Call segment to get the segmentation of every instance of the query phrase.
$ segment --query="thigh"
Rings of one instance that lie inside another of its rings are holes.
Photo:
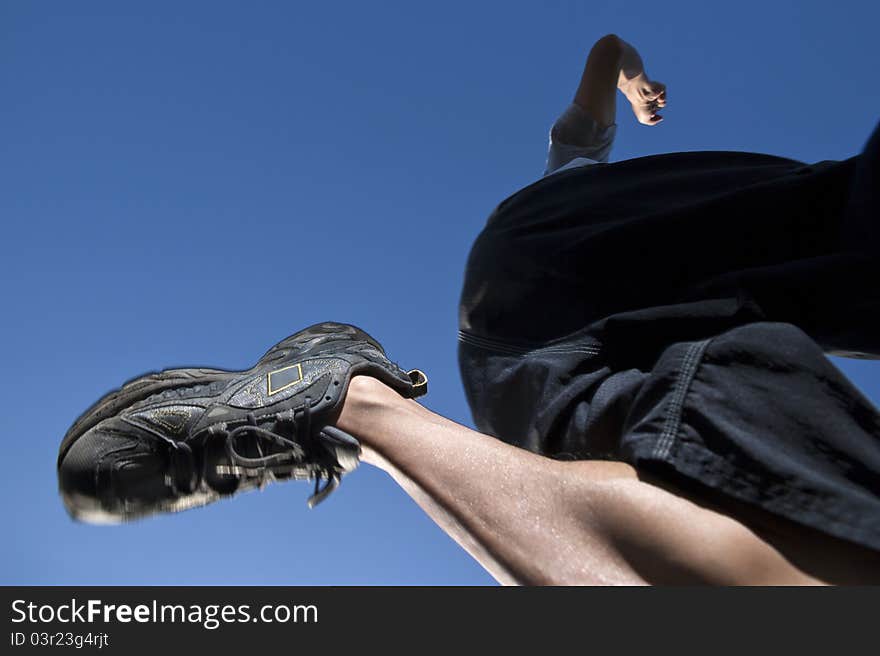
[[[880,554],[762,513],[754,508],[715,496],[712,491],[681,488],[621,463],[582,462],[560,464],[566,470],[565,477],[581,481],[567,489],[579,498],[572,501],[573,507],[579,507],[595,533],[594,540],[606,546],[611,555],[608,562],[626,562],[631,569],[634,583],[640,580],[652,584],[775,585],[874,584],[880,581]]]
[[[820,347],[801,330],[790,324],[757,322],[724,330],[708,338],[667,344],[656,356],[645,352],[634,358],[641,345],[632,332],[622,331],[614,354],[606,344],[588,342],[586,334],[519,354],[467,338],[460,351],[463,377],[477,425],[485,432],[539,454],[590,462],[595,469],[597,457],[629,463],[645,481],[725,501],[725,508],[751,509],[751,517],[773,517],[772,526],[798,526],[799,535],[814,535],[869,551],[880,551],[880,413],[825,356]]]

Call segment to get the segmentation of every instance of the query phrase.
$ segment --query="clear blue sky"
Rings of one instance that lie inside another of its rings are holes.
[[[246,368],[273,342],[316,320],[358,323],[379,338],[398,362],[430,372],[429,408],[469,425],[456,365],[456,306],[468,247],[494,205],[542,172],[548,126],[571,97],[591,42],[613,30],[640,48],[650,74],[669,85],[667,120],[657,128],[643,128],[622,112],[614,160],[670,151],[729,149],[767,152],[809,161],[844,158],[857,153],[880,115],[875,46],[880,4],[866,1],[590,2],[22,2],[0,3],[0,211],[5,233],[0,241],[1,341],[3,345],[0,584],[487,584],[493,581],[383,474],[364,465],[324,506],[307,510],[308,483],[278,485],[198,510],[116,527],[79,526],[67,518],[56,492],[56,447],[72,420],[99,396],[135,374],[178,364]],[[880,363],[837,362],[876,403],[880,397]]]

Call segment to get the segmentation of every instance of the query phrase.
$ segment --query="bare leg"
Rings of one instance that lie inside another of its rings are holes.
[[[337,425],[361,439],[366,461],[387,471],[440,526],[503,584],[642,584],[646,583],[789,584],[821,584],[820,578],[797,565],[739,520],[640,479],[635,469],[623,463],[596,461],[562,462],[535,455],[459,425],[433,413],[413,401],[403,399],[375,379],[355,377]],[[833,543],[830,551],[819,549],[818,558],[834,558],[839,548],[850,558],[853,546]],[[793,536],[804,543],[804,535]]]

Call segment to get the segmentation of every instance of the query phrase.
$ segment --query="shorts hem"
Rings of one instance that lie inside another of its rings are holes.
[[[712,451],[691,442],[676,441],[675,446],[661,456],[657,456],[657,438],[652,435],[629,439],[628,450],[631,456],[622,459],[637,468],[647,469],[656,474],[651,465],[660,464],[670,468],[678,475],[725,495],[818,531],[876,550],[880,551],[880,525],[874,526],[864,523],[865,514],[852,511],[852,502],[836,502],[821,490],[806,490],[791,486],[793,481],[769,476],[765,471],[759,476],[750,476],[746,470],[726,461]]]

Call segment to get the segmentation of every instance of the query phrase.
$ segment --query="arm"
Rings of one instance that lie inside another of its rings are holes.
[[[641,57],[631,45],[612,34],[600,38],[593,47],[588,57],[581,80],[573,102],[583,108],[602,128],[615,123],[616,107],[616,89],[620,90],[631,103],[633,111],[640,123],[653,126],[663,120],[656,110],[666,106],[666,88],[662,83],[652,81],[647,77]]]

